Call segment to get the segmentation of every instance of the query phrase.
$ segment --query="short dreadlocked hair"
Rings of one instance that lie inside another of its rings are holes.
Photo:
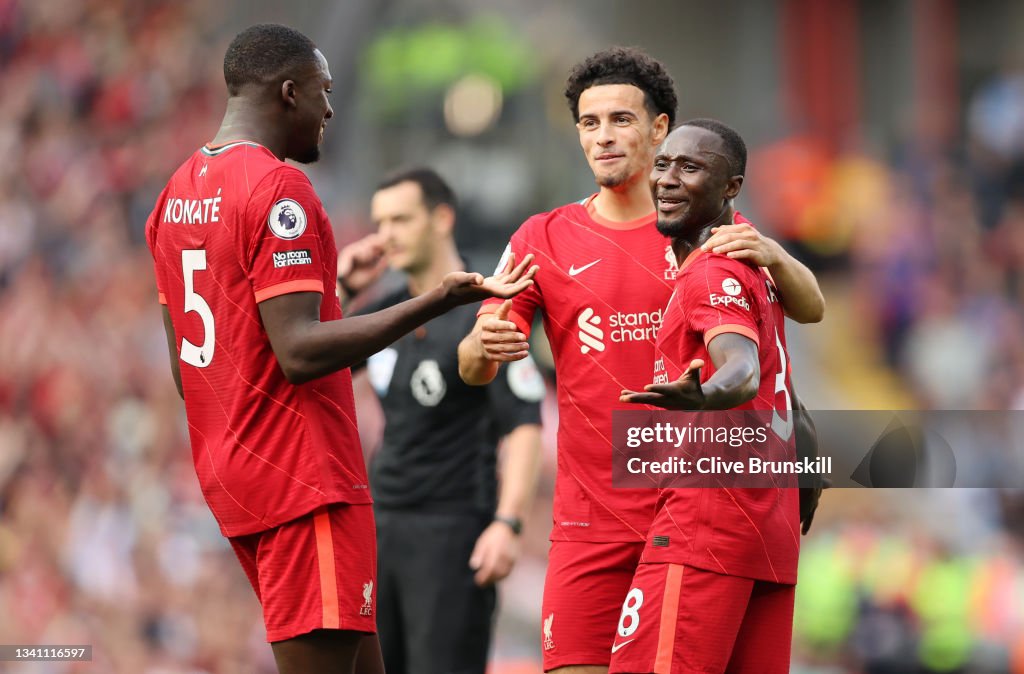
[[[574,121],[579,122],[579,98],[584,91],[594,86],[613,84],[627,84],[635,86],[644,92],[645,106],[652,118],[663,113],[668,116],[670,129],[674,123],[677,107],[677,99],[672,78],[661,63],[638,48],[632,47],[613,47],[591,56],[575,66],[569,75],[564,93],[574,117]]]
[[[229,95],[236,96],[244,85],[269,83],[279,78],[288,79],[293,78],[296,72],[316,60],[314,55],[315,45],[307,36],[292,28],[276,24],[257,24],[244,30],[233,39],[225,54],[223,67],[225,80]]]

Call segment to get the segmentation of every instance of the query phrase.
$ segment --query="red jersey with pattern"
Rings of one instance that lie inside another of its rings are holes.
[[[286,380],[272,349],[257,304],[288,292],[321,293],[321,321],[341,319],[341,309],[335,293],[336,248],[328,216],[305,174],[277,159],[267,148],[247,141],[200,149],[178,169],[160,195],[147,223],[146,236],[153,256],[160,301],[167,306],[174,327],[194,464],[205,497],[225,536],[238,536],[270,529],[330,503],[369,503],[371,499],[357,430],[350,371],[346,369],[297,386]]]
[[[509,245],[517,260],[532,252],[539,269],[533,286],[514,298],[510,317],[527,335],[536,310],[541,312],[556,367],[559,421],[552,540],[602,542],[643,542],[658,498],[655,489],[612,489],[612,411],[632,407],[618,401],[621,389],[641,387],[647,382],[664,307],[672,291],[677,265],[666,238],[656,231],[654,213],[632,223],[599,222],[584,203],[574,203],[528,219],[513,236]],[[479,312],[494,311],[501,301],[488,299]]]
[[[773,411],[768,443],[742,448],[738,456],[745,460],[748,453],[756,450],[764,460],[795,459],[788,360],[785,343],[784,313],[774,285],[764,270],[723,255],[704,253],[697,249],[681,265],[674,292],[666,308],[664,323],[657,341],[654,371],[663,382],[679,379],[694,358],[704,360],[700,378],[706,382],[716,371],[706,346],[718,335],[728,332],[741,334],[757,343],[761,379],[756,397],[735,409]],[[792,486],[775,488],[680,488],[663,490],[641,562],[684,564],[722,574],[788,584],[796,583],[799,548],[799,493],[789,475],[777,481]],[[720,477],[708,477],[708,484],[720,483]],[[761,414],[756,423],[766,423]]]

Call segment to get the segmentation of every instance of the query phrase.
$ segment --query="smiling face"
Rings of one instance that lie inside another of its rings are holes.
[[[701,229],[721,215],[730,200],[739,193],[744,176],[732,174],[724,141],[718,134],[700,127],[682,126],[673,131],[657,151],[650,177],[650,184],[656,207],[658,231],[667,236],[675,237]]]
[[[659,115],[652,120],[646,106],[643,90],[628,84],[608,84],[590,87],[581,93],[579,99],[579,121],[577,125],[581,145],[598,184],[603,188],[624,189],[643,179],[649,168],[653,151],[665,136],[668,124],[666,114]]]
[[[328,97],[331,92],[332,79],[326,59],[318,49],[314,49],[314,59],[301,73],[294,82],[295,109],[289,144],[288,157],[300,163],[312,163],[319,159],[320,149],[327,121],[334,116]]]

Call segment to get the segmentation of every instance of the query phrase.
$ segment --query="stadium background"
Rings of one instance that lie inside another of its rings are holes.
[[[676,1],[349,0],[341,3],[0,0],[0,295],[0,643],[92,643],[94,663],[0,665],[0,671],[181,674],[273,671],[255,599],[199,494],[187,444],[182,407],[171,380],[142,226],[155,197],[174,167],[213,135],[224,107],[221,59],[229,38],[249,23],[276,20],[302,29],[319,44],[333,66],[335,110],[320,164],[307,167],[343,244],[369,231],[366,205],[376,178],[393,166],[421,161],[440,169],[462,197],[458,236],[481,270],[489,269],[513,228],[526,216],[587,195],[594,188],[560,91],[568,68],[579,59],[610,44],[638,44],[666,63],[680,90],[680,118],[714,115],[739,128],[751,147],[750,178],[738,206],[765,230],[789,243],[818,272],[829,306],[822,325],[791,329],[791,350],[802,395],[813,409],[1012,409],[1024,407],[1024,46],[1024,4],[1006,0],[874,0]],[[1024,672],[1024,501],[1018,493],[983,490],[827,492],[810,538],[805,538],[795,631],[794,673]],[[541,493],[526,529],[524,559],[504,585],[493,672],[538,672],[539,609],[554,466],[553,423],[547,429]],[[360,416],[367,447],[372,449],[381,421],[364,382],[360,383]]]

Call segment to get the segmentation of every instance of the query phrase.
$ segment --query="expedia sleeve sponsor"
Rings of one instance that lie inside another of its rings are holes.
[[[726,306],[733,304],[747,311],[750,311],[750,305],[746,298],[742,296],[743,290],[743,286],[734,278],[728,277],[723,280],[722,284],[722,288],[725,293],[724,295],[713,293],[710,294],[710,305],[713,307],[721,305]]]
[[[274,267],[277,268],[312,264],[311,254],[309,249],[301,249],[299,250],[272,252]]]
[[[746,298],[739,296],[722,295],[714,293],[711,293],[709,297],[711,306],[726,306],[732,304],[737,306],[747,311],[750,311],[750,305]]]

